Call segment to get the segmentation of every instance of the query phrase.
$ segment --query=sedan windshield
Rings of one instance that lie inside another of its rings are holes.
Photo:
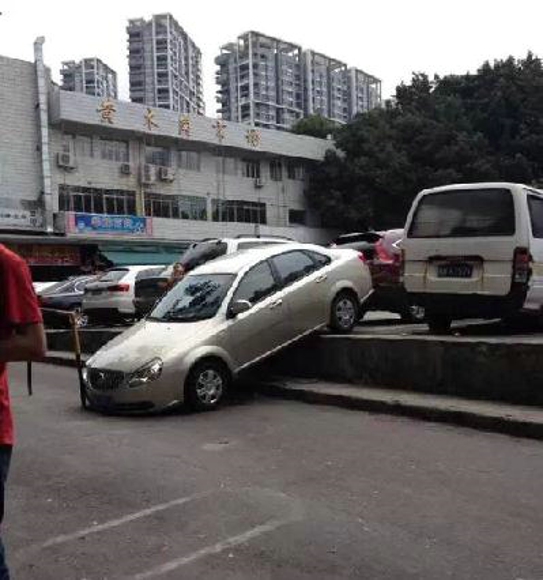
[[[160,302],[152,312],[148,319],[160,321],[192,322],[211,318],[215,316],[235,278],[235,275],[227,274],[201,275],[187,276],[176,285]]]

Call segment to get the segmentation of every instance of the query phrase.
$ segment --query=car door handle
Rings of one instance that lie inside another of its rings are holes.
[[[283,303],[282,299],[280,299],[270,305],[269,309],[274,309],[282,305]]]
[[[327,280],[327,275],[323,274],[316,279],[316,283],[320,283],[326,280]]]

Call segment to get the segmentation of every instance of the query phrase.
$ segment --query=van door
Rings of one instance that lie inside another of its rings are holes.
[[[543,305],[543,194],[530,190],[527,196],[527,202],[531,232],[530,237],[530,245],[529,250],[532,262],[531,267],[532,273],[529,285],[529,289],[524,307],[529,310],[540,310]]]
[[[478,294],[484,295],[505,296],[511,291],[514,252],[516,247],[523,244],[518,242],[522,229],[519,216],[522,200],[506,187],[473,187],[465,186],[438,190],[423,194],[417,199],[409,219],[407,235],[402,244],[405,250],[404,284],[408,292],[423,293]]]

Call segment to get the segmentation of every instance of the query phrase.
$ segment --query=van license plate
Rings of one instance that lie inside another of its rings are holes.
[[[472,264],[460,263],[451,263],[449,264],[442,264],[438,266],[438,278],[472,278],[473,268]]]

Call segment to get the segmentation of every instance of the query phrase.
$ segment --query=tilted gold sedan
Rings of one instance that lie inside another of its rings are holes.
[[[333,250],[305,244],[283,244],[265,248],[244,251],[217,259],[195,269],[174,287],[157,305],[148,317],[107,344],[88,361],[84,376],[87,397],[91,406],[107,410],[130,411],[160,410],[185,401],[198,411],[214,408],[221,402],[231,382],[238,373],[304,336],[327,326],[337,333],[349,333],[358,320],[360,305],[372,292],[370,273],[362,256],[354,250]]]

